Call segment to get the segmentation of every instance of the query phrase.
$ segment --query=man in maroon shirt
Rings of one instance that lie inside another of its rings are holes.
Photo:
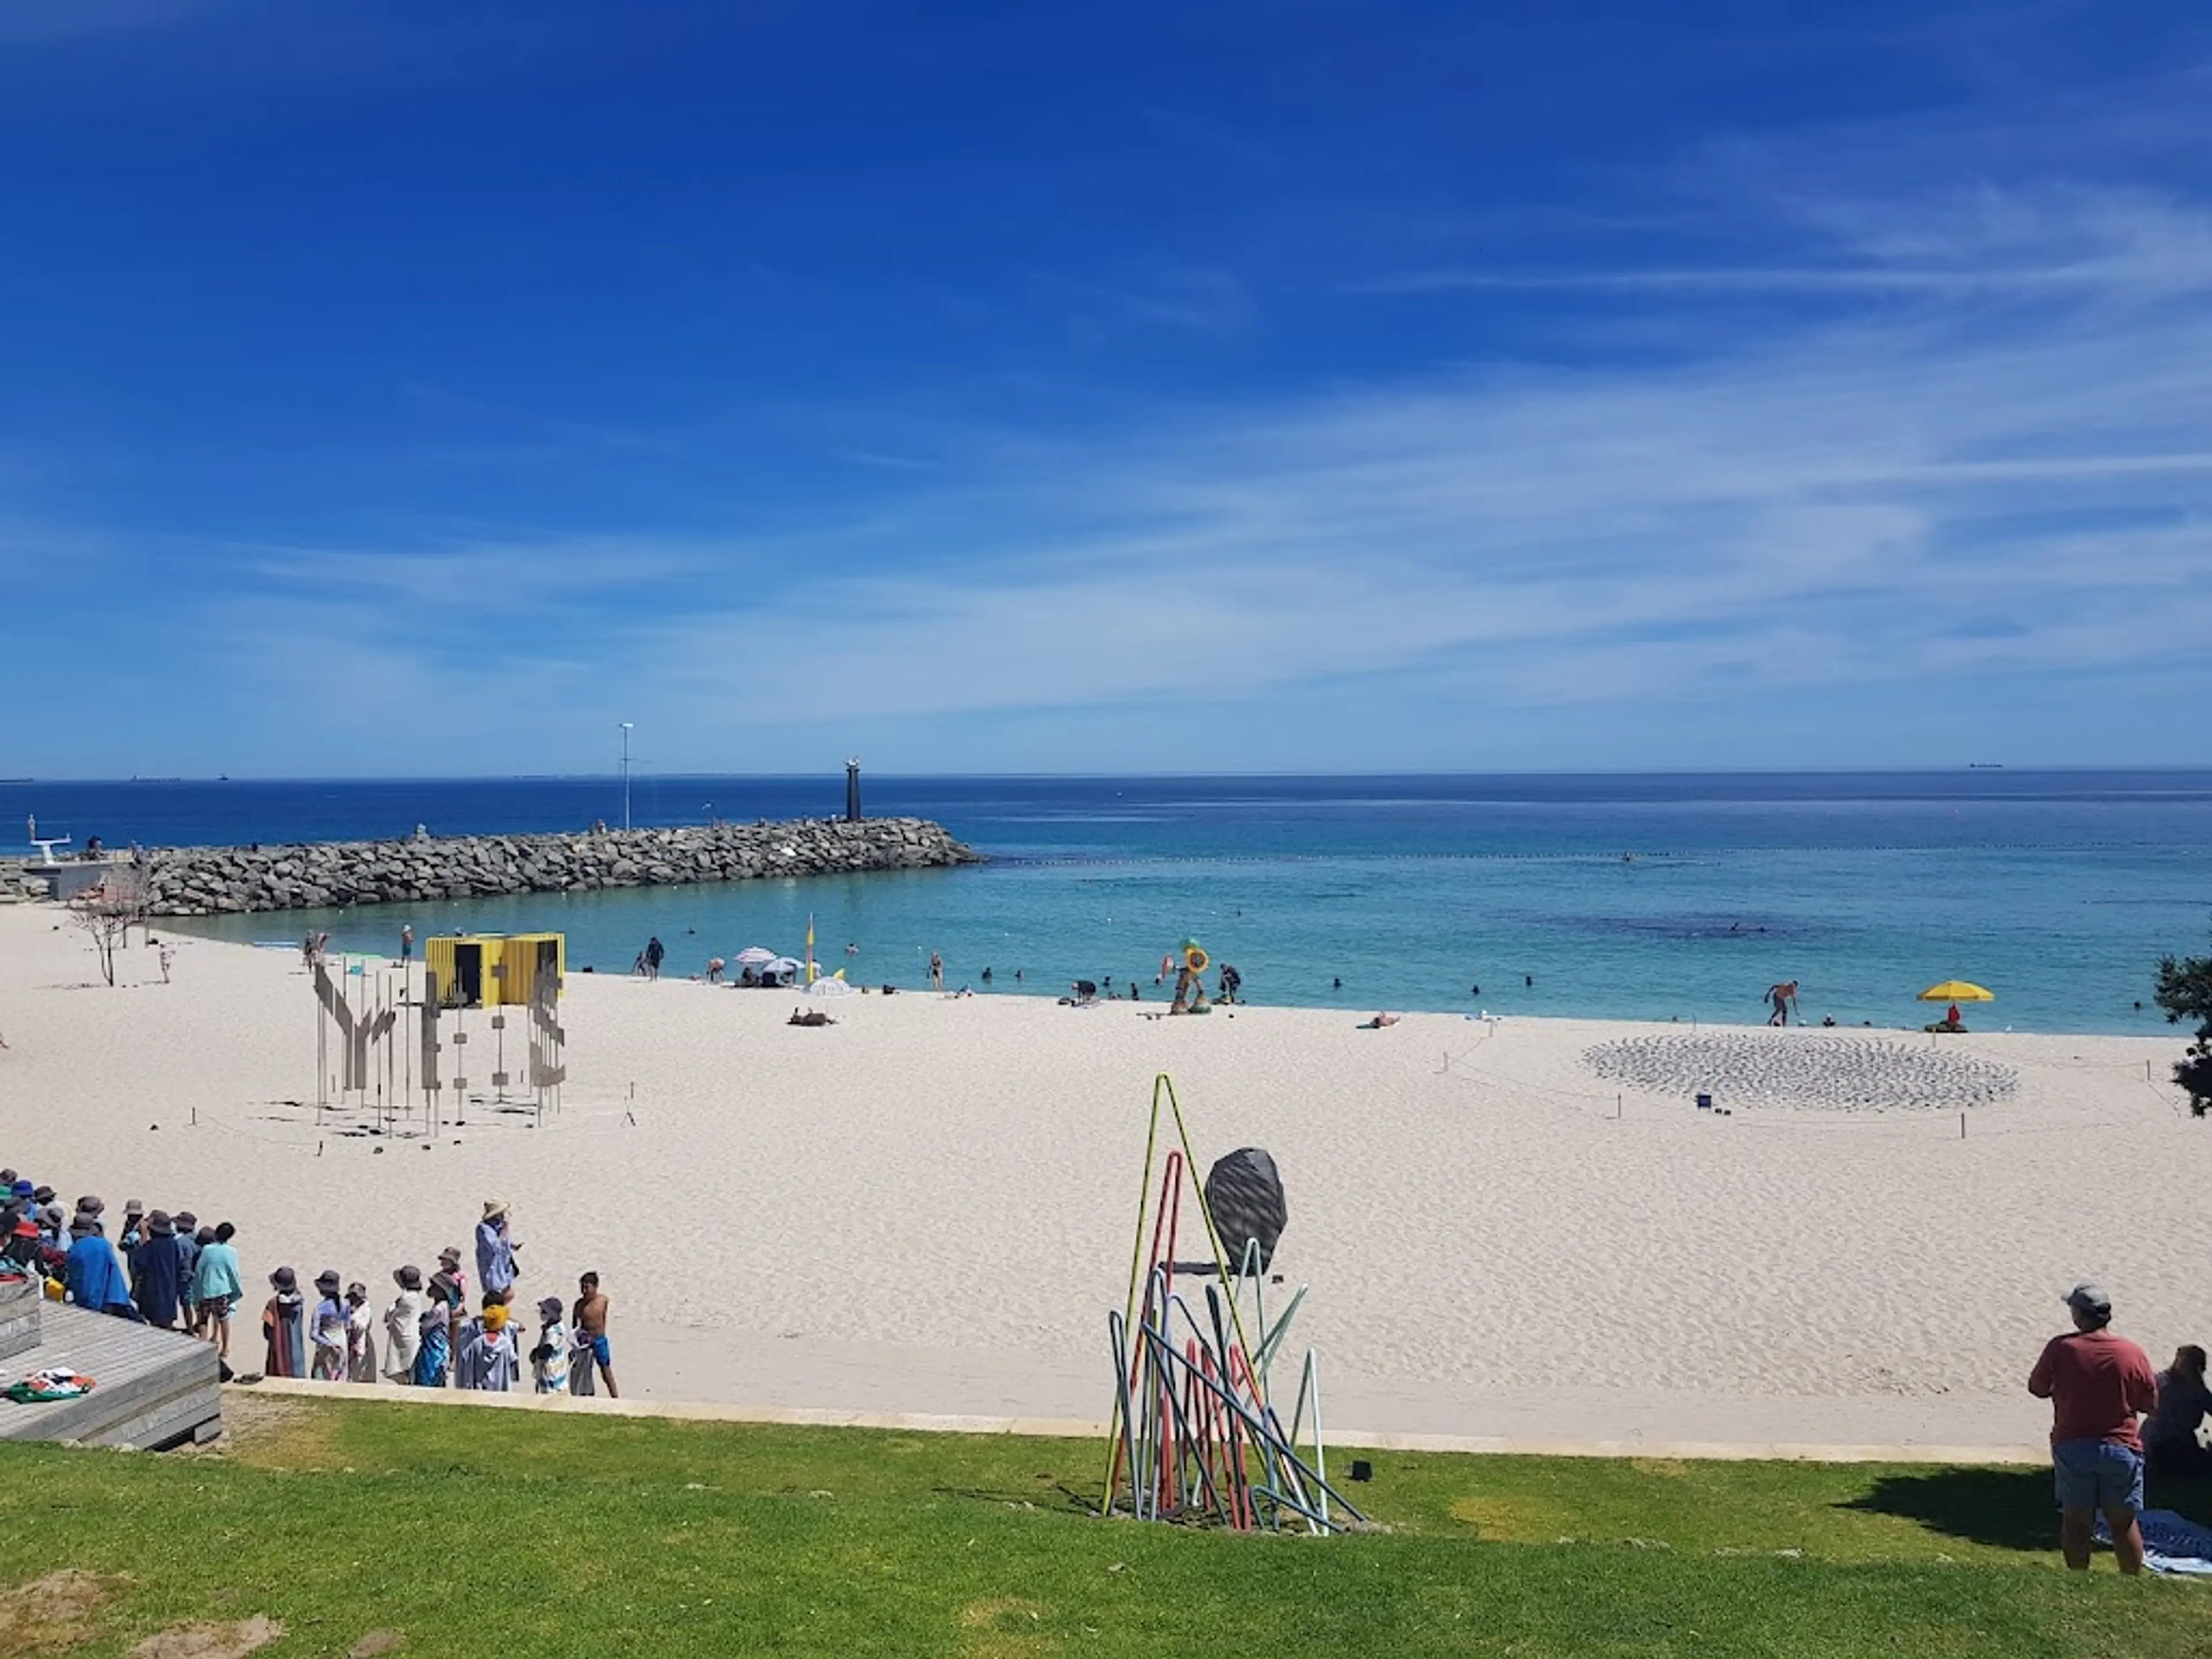
[[[2105,1512],[2121,1572],[2136,1574],[2142,1565],[2143,1547],[2136,1517],[2143,1504],[2143,1462],[2136,1414],[2155,1409],[2156,1377],[2142,1348],[2108,1330],[2112,1306],[2104,1290],[2087,1283],[2077,1285],[2065,1297],[2077,1329],[2047,1342],[2027,1382],[2030,1393],[2053,1402],[2052,1457],[2062,1520],[2062,1550],[2068,1568],[2085,1571],[2090,1564],[2094,1512]]]

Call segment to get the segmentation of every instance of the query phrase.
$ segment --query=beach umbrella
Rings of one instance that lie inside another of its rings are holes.
[[[1993,1002],[1996,999],[1994,994],[1984,988],[1969,981],[1952,980],[1932,986],[1918,994],[1917,1000],[1936,1003],[1972,1002]]]
[[[733,961],[738,965],[757,967],[775,962],[777,957],[775,953],[763,947],[756,945],[748,947],[738,953]]]

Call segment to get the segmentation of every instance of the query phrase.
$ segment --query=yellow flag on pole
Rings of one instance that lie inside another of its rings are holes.
[[[806,982],[810,985],[815,982],[818,971],[814,959],[815,930],[813,914],[810,912],[806,937]]]

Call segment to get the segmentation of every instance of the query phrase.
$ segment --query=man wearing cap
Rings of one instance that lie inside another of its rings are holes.
[[[2075,1328],[2047,1342],[2027,1381],[2030,1394],[2053,1402],[2052,1454],[2057,1499],[2062,1513],[2061,1548],[2068,1568],[2084,1571],[2089,1567],[2095,1513],[2103,1510],[2121,1572],[2135,1575],[2142,1565],[2143,1547],[2136,1516],[2144,1504],[2143,1462],[2136,1414],[2155,1409],[2158,1384],[2147,1355],[2139,1346],[2109,1331],[2112,1309],[2108,1295],[2094,1284],[2077,1284],[2063,1300],[2071,1310]]]
[[[508,1234],[507,1201],[501,1196],[486,1200],[482,1218],[476,1231],[475,1249],[481,1289],[485,1295],[497,1297],[503,1304],[509,1301],[517,1275],[514,1249]]]

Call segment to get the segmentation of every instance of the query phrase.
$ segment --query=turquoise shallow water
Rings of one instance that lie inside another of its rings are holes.
[[[811,911],[822,958],[872,982],[921,983],[931,950],[945,954],[951,984],[1058,994],[1076,976],[1152,988],[1161,951],[1188,933],[1241,969],[1252,1000],[1305,1005],[1757,1021],[1768,983],[1797,978],[1806,1016],[1896,1026],[1926,1018],[1912,992],[1954,975],[1990,985],[2000,1001],[1970,1016],[1985,1028],[2155,1033],[2171,1029],[2144,1003],[2158,956],[2212,948],[2212,771],[1310,779],[870,779],[869,810],[938,817],[994,859],[976,870],[226,918],[192,929],[228,939],[285,939],[325,927],[347,949],[394,949],[398,930],[562,928],[574,965],[623,972],[651,933],[666,942],[674,974],[756,942],[799,955]],[[442,833],[573,828],[621,811],[618,784],[583,780],[0,785],[0,823],[36,811],[49,833],[100,834],[109,845],[402,835],[420,820]],[[830,812],[842,803],[842,779],[655,778],[637,784],[633,807],[640,823]]]

